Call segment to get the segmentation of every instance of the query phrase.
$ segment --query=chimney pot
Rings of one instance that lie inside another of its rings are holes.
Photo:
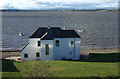
[[[48,29],[50,29],[50,25],[48,25]]]

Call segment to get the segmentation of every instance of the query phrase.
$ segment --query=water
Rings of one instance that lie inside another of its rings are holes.
[[[81,42],[82,40],[81,47],[85,49],[96,48],[114,48],[118,47],[118,13],[116,12],[74,12],[70,11],[66,12],[50,11],[46,11],[48,12],[3,12],[2,15],[2,40],[3,50],[11,49],[14,50],[18,50],[22,48],[28,41],[28,36],[25,36],[21,37],[17,34],[20,32],[25,33],[23,34],[29,35],[33,32],[39,27],[48,26],[48,25],[55,26],[60,26],[61,28],[66,27],[66,29],[82,29],[86,31],[82,32],[79,32],[79,35],[82,37]]]

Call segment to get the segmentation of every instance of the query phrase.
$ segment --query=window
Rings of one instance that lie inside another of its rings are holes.
[[[28,54],[24,54],[24,58],[28,58]]]
[[[74,43],[75,42],[71,41],[71,45],[74,45]]]
[[[39,57],[39,52],[37,52],[36,55],[36,57]]]
[[[56,40],[56,46],[59,46],[59,40]]]
[[[38,46],[40,46],[40,41],[38,41]]]
[[[45,44],[46,54],[47,55],[49,55],[49,44]]]

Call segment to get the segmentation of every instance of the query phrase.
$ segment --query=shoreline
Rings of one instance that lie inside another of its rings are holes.
[[[110,53],[119,52],[120,50],[120,48],[98,48],[86,49],[81,48],[81,53]],[[9,53],[12,52],[19,52],[19,54],[21,50],[1,50],[3,51],[0,50],[2,53],[9,52]]]
[[[92,48],[94,49],[81,49],[81,53],[113,53],[120,52],[120,48],[94,48],[96,49]]]
[[[120,52],[120,48],[112,48],[102,49],[98,48],[100,49],[95,48],[97,49],[81,49],[81,55],[89,55],[89,53],[115,53]],[[3,59],[9,57],[16,57],[21,56],[20,51],[21,50],[4,50],[2,51],[1,52],[2,56],[0,56],[0,59]]]

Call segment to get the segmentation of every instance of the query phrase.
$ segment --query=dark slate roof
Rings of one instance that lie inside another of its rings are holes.
[[[49,29],[46,27],[40,27],[28,38],[41,38],[41,40],[53,40],[55,38],[82,38],[73,30],[63,30],[58,27],[50,27],[50,29]]]

